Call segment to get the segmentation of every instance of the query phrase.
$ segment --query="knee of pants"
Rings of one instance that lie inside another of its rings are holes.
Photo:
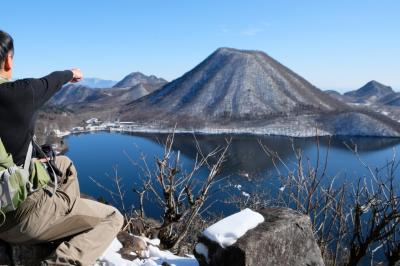
[[[60,171],[62,171],[65,175],[65,171],[68,169],[71,171],[72,175],[77,175],[77,172],[75,167],[71,159],[68,157],[64,155],[58,155],[60,156],[56,156],[55,161],[56,164]]]
[[[70,166],[72,164],[73,166],[73,164],[72,160],[68,157],[64,155],[57,155],[55,158],[55,162],[57,166],[57,167],[61,168],[65,168]]]
[[[118,229],[118,231],[121,230],[124,223],[124,216],[115,208],[114,207],[115,213],[115,219]]]
[[[56,158],[56,160],[58,160],[68,163],[72,163],[72,160],[68,157],[64,155],[57,155]]]

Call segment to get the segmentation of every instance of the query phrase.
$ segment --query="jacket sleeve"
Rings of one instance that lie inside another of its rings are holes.
[[[30,85],[32,93],[34,109],[38,109],[44,105],[63,85],[72,80],[74,74],[69,69],[64,71],[57,71],[39,79],[30,79]]]

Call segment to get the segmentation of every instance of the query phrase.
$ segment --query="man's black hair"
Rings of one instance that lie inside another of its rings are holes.
[[[3,64],[8,54],[11,53],[13,56],[14,50],[13,40],[12,38],[9,34],[1,30],[0,31],[0,66]]]

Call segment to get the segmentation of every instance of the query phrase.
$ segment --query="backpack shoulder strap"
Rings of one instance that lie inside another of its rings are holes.
[[[24,170],[28,171],[29,173],[30,162],[32,158],[33,149],[32,140],[29,144],[28,150],[26,156],[25,161],[23,166]]]
[[[54,186],[54,189],[52,194],[53,196],[56,192],[58,187],[58,183],[57,176],[51,164],[48,164],[49,167],[53,174],[54,178],[53,182]],[[32,149],[31,145],[35,144],[35,150],[41,153],[42,156],[46,157],[46,156],[42,150],[40,146],[36,141],[36,137],[34,134],[32,140],[30,144],[30,148]],[[30,158],[32,155],[32,150],[30,153]],[[27,158],[25,159],[28,159],[29,152],[27,154]],[[28,167],[29,167],[29,162],[27,163]],[[24,167],[25,169],[25,164]],[[30,159],[29,160],[30,162]]]

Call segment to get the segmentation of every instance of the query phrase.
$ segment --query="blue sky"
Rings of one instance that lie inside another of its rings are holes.
[[[321,89],[333,88],[342,91],[354,89],[373,79],[400,90],[400,1],[345,0],[327,1],[250,1],[222,0],[183,1],[83,0],[56,1],[44,0],[31,1],[14,0],[1,2],[0,28],[10,33],[15,41],[15,77],[38,77],[54,70],[75,67],[80,67],[88,77],[119,80],[129,73],[135,71],[156,75],[171,80],[184,74],[219,47],[262,50],[299,74]]]

